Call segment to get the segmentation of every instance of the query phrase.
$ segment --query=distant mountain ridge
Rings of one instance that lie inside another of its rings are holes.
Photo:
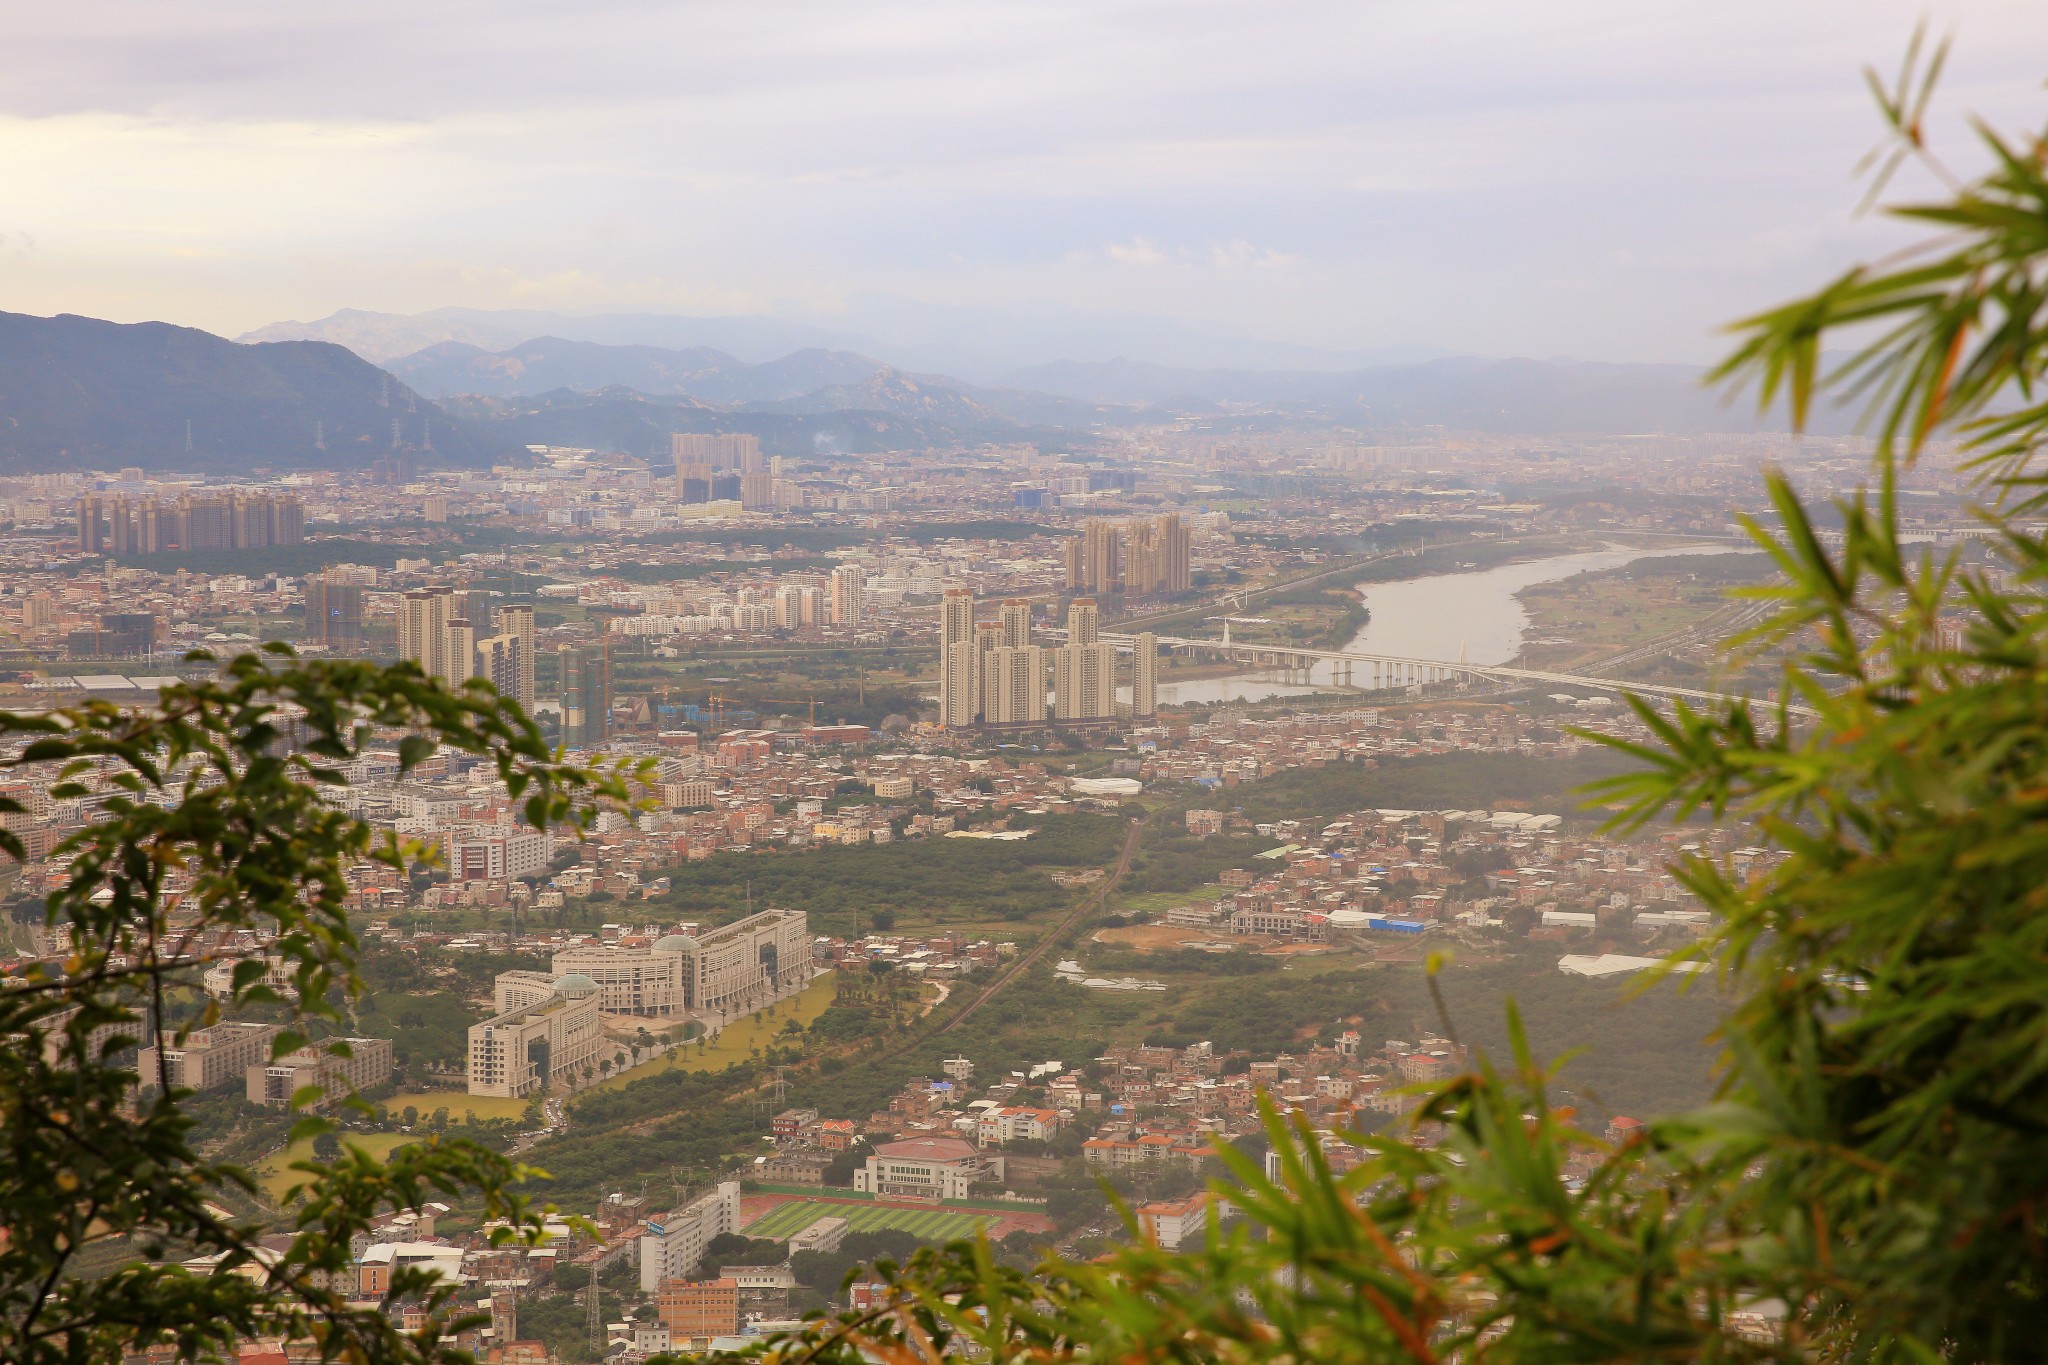
[[[766,363],[794,352],[811,349],[874,352],[890,351],[887,344],[873,337],[763,317],[697,317],[639,313],[580,316],[539,310],[489,310],[448,307],[415,314],[397,314],[345,309],[313,322],[286,321],[270,324],[235,338],[243,343],[312,338],[346,346],[375,363],[383,364],[413,355],[447,341],[459,341],[487,351],[503,351],[542,336],[619,347],[650,347],[683,351],[713,349],[740,358],[742,363]]]
[[[1703,384],[1705,369],[1686,365],[1454,357],[1409,364],[1371,367],[1344,373],[1297,370],[1264,371],[1184,369],[1119,358],[1108,362],[1062,362],[1011,372],[1001,381],[1006,388],[1039,392],[1074,400],[1145,407],[1175,414],[1266,407],[1298,417],[1381,431],[1434,427],[1479,432],[1540,435],[1692,434],[1782,429],[1782,422]],[[1854,425],[1840,410],[1815,410],[1814,431],[1839,434]]]
[[[964,433],[1001,437],[1010,425],[1091,427],[1099,423],[1266,409],[1293,418],[1383,431],[1428,427],[1547,435],[1750,430],[1760,424],[1700,385],[1700,369],[1678,365],[1606,364],[1558,360],[1452,358],[1351,371],[1185,369],[1120,358],[1105,362],[1066,361],[1013,372],[988,389],[944,375],[913,375],[856,352],[804,350],[764,364],[748,364],[718,350],[612,346],[544,336],[495,353],[451,341],[391,363],[392,370],[429,395],[531,396],[556,390],[627,389],[657,397],[685,397],[738,410],[815,414],[836,411],[874,412],[917,422],[939,422]]]
[[[308,340],[244,346],[200,330],[157,322],[124,324],[73,315],[47,317],[0,312],[0,471],[37,473],[138,464],[152,469],[365,468],[398,441],[415,446],[430,441],[440,458],[462,462],[482,457],[486,448],[474,432],[395,379],[342,346]]]
[[[720,348],[597,344],[546,334],[490,350],[477,342],[440,341],[394,362],[395,376],[333,342],[232,342],[189,327],[0,313],[0,472],[40,472],[137,464],[162,470],[362,469],[398,444],[433,449],[427,462],[472,463],[515,455],[524,444],[593,445],[660,457],[672,431],[754,430],[776,452],[880,450],[989,441],[1034,441],[1051,450],[1083,443],[1100,427],[1203,416],[1394,435],[1432,430],[1561,436],[1749,431],[1777,426],[1701,387],[1699,371],[1683,366],[1457,358],[1349,371],[1186,369],[1128,360],[1063,362],[1012,372],[996,387],[978,387],[943,374],[911,372],[850,349],[805,347],[753,362]],[[1826,433],[1848,427],[1840,411],[1820,411],[1815,427]]]
[[[649,346],[614,346],[543,335],[495,352],[464,342],[444,342],[389,363],[390,370],[423,393],[437,398],[463,394],[501,397],[531,396],[559,389],[590,391],[622,386],[653,396],[689,396],[711,403],[779,402],[839,385],[858,384],[889,368],[880,362],[849,352],[807,348],[761,364],[749,364],[714,348],[673,349]]]

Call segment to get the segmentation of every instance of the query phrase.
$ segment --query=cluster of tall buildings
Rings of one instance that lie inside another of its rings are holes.
[[[1143,597],[1180,595],[1191,590],[1190,529],[1178,514],[1170,513],[1154,518],[1122,522],[1104,519],[1085,520],[1080,534],[1067,543],[1065,555],[1065,580],[1067,591],[1101,596],[1124,595]]]
[[[424,672],[457,688],[476,676],[489,680],[499,691],[531,709],[535,701],[536,639],[534,609],[524,604],[492,608],[488,593],[457,590],[445,585],[408,590],[401,600],[397,626],[399,657],[416,662]],[[324,575],[314,581],[319,584],[318,594],[308,583],[308,625],[319,610],[325,623],[328,609],[345,610],[351,599],[360,620],[360,588],[352,584],[330,583]]]
[[[174,499],[87,494],[78,498],[76,548],[82,553],[106,553],[118,557],[159,553],[170,550],[237,549],[301,544],[304,540],[304,511],[296,495],[257,492],[202,496],[182,495]]]
[[[685,505],[719,501],[738,501],[746,511],[771,510],[774,500],[774,477],[760,450],[758,437],[748,434],[673,433],[671,450],[675,461],[678,497]]]
[[[865,616],[865,572],[857,565],[841,565],[820,583],[813,576],[792,574],[787,581],[777,588],[769,619],[764,619],[761,624],[791,629],[828,624],[858,625]]]
[[[1118,717],[1118,646],[1099,637],[1099,605],[1092,599],[1076,599],[1067,606],[1067,642],[1047,649],[1031,640],[1031,603],[1014,599],[1002,603],[995,621],[976,621],[974,595],[965,589],[946,592],[941,605],[941,721],[948,728],[1045,725],[1048,721],[1047,670],[1051,672],[1051,719],[1056,723],[1107,721]],[[1131,715],[1151,716],[1157,708],[1157,640],[1145,632],[1131,638]]]

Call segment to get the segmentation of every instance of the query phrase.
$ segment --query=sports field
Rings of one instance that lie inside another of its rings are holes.
[[[909,1208],[858,1202],[838,1202],[815,1200],[796,1200],[778,1205],[743,1230],[748,1237],[781,1240],[798,1232],[825,1216],[846,1217],[853,1231],[905,1230],[924,1240],[941,1242],[973,1236],[977,1229],[1001,1221],[1001,1216],[941,1208]]]

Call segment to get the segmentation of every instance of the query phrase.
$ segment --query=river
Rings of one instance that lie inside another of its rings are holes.
[[[1347,644],[1349,650],[1411,658],[1456,661],[1461,657],[1474,664],[1507,664],[1519,651],[1530,620],[1515,595],[1527,587],[1584,573],[1615,568],[1640,559],[1689,554],[1745,553],[1742,549],[1717,543],[1652,549],[1617,546],[1501,565],[1487,569],[1357,584],[1372,617]],[[1319,687],[1269,681],[1258,673],[1159,686],[1161,704],[1242,701],[1317,692]],[[1317,664],[1310,680],[1327,684],[1329,664]]]

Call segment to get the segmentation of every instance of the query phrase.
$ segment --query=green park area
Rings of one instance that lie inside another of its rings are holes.
[[[313,1159],[313,1138],[306,1138],[264,1158],[256,1166],[254,1172],[258,1185],[273,1204],[281,1205],[288,1189],[309,1179],[306,1173],[290,1169],[295,1162]],[[344,1145],[357,1148],[384,1160],[397,1148],[422,1139],[410,1134],[394,1133],[350,1134],[340,1135]]]
[[[455,1091],[417,1091],[397,1094],[381,1102],[392,1116],[400,1115],[408,1107],[415,1108],[423,1120],[438,1110],[446,1108],[451,1122],[461,1123],[470,1118],[478,1120],[520,1119],[525,1115],[527,1100],[493,1096],[477,1096]]]
[[[720,1070],[731,1063],[751,1060],[756,1049],[767,1050],[791,1018],[806,1028],[832,1004],[836,993],[836,973],[825,973],[798,994],[730,1023],[708,1042],[692,1042],[617,1074],[594,1088],[617,1089],[668,1070]]]
[[[797,1200],[778,1205],[744,1229],[747,1236],[758,1239],[784,1240],[826,1216],[846,1217],[853,1232],[896,1230],[906,1231],[925,1241],[940,1242],[970,1237],[978,1230],[999,1220],[997,1216],[940,1208],[908,1208],[866,1203],[817,1200]]]

